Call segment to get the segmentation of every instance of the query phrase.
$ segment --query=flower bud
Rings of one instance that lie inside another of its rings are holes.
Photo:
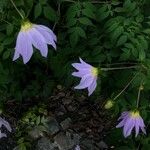
[[[113,107],[114,103],[111,99],[107,101],[104,107],[105,109],[109,109]]]

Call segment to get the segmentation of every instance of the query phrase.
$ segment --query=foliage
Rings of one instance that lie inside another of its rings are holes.
[[[95,96],[104,95],[108,99],[112,99],[125,87],[136,74],[136,76],[133,81],[123,94],[116,99],[115,106],[110,110],[114,117],[122,110],[135,108],[139,87],[141,87],[141,78],[144,89],[141,92],[139,108],[146,123],[149,124],[149,101],[150,79],[150,54],[149,50],[150,38],[150,23],[149,10],[150,4],[148,0],[140,0],[136,1],[132,0],[113,0],[109,1],[79,0],[15,0],[16,5],[23,15],[27,17],[32,22],[39,24],[43,24],[54,30],[58,37],[57,52],[54,52],[50,46],[49,49],[49,54],[47,59],[41,57],[38,52],[35,52],[30,62],[26,65],[23,64],[21,60],[12,63],[16,38],[20,28],[21,18],[13,7],[9,0],[0,0],[0,56],[1,60],[0,65],[0,83],[1,105],[6,102],[8,98],[14,98],[17,100],[22,100],[34,97],[44,98],[48,97],[56,84],[62,84],[69,88],[77,82],[71,77],[72,68],[70,63],[77,61],[80,56],[82,58],[87,62],[95,66],[107,67],[118,66],[129,66],[132,64],[138,64],[140,67],[136,69],[118,70],[117,71],[103,72],[101,76],[101,82]],[[114,133],[110,135],[113,140],[107,140],[119,149],[136,149],[137,147],[136,143],[140,143],[140,148],[144,150],[149,146],[149,133],[146,137],[142,136],[135,140],[133,136],[131,141],[124,141],[116,128]],[[122,144],[124,147],[118,148]]]
[[[33,145],[31,145],[32,142],[40,137],[41,137],[45,134],[43,133],[49,133],[48,126],[48,119],[49,121],[47,114],[48,116],[47,111],[44,105],[38,105],[40,106],[36,106],[31,109],[28,110],[18,122],[16,136],[17,142],[17,146],[13,149],[16,150],[22,150],[33,149]]]

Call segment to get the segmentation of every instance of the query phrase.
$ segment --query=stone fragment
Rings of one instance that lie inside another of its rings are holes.
[[[55,150],[54,144],[47,138],[43,137],[44,138],[39,139],[36,147],[36,150]]]
[[[71,118],[68,118],[66,119],[60,123],[61,127],[65,130],[68,129],[71,124],[72,120],[71,122]]]
[[[48,126],[48,130],[51,135],[54,135],[55,134],[60,130],[58,122],[57,123],[56,119],[52,118],[50,118],[47,124]]]
[[[73,137],[70,133],[66,133],[66,134],[62,132],[61,132],[54,137],[55,143],[58,147],[59,149],[60,150],[69,150],[73,148],[76,144],[77,142],[76,143],[77,138],[78,138],[76,134],[73,134]]]

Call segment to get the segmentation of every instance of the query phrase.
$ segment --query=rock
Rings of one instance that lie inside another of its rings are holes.
[[[72,104],[67,107],[67,108],[69,112],[72,112],[76,110],[77,108],[78,107],[74,104]]]
[[[77,141],[77,138],[80,137],[75,134],[73,136],[69,133],[67,132],[66,134],[62,132],[61,132],[54,137],[55,143],[58,147],[59,149],[60,150],[67,150],[71,149],[76,145]]]
[[[103,141],[101,141],[97,144],[98,146],[101,150],[105,149],[109,149],[108,148],[107,144]]]
[[[50,118],[47,124],[48,126],[48,130],[52,136],[53,135],[55,134],[60,130],[58,122],[57,123],[56,119],[52,118]]]
[[[54,144],[47,138],[44,137],[44,138],[39,139],[36,147],[36,150],[55,150]]]
[[[66,97],[62,99],[64,105],[69,105],[72,101],[74,99],[68,98],[66,98]]]
[[[61,127],[65,130],[68,129],[72,121],[71,122],[71,118],[68,118],[66,119],[60,123]]]
[[[81,141],[80,145],[81,145],[85,148],[83,149],[90,150],[99,150],[95,145],[93,141],[88,139],[84,139],[86,140]]]
[[[62,104],[60,107],[55,110],[55,115],[58,116],[63,116],[66,112],[67,114],[67,112],[64,106]]]

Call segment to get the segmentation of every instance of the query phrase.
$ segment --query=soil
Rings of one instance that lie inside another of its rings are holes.
[[[76,92],[73,90],[65,90],[67,89],[60,87],[62,86],[58,86],[54,91],[51,97],[50,97],[45,101],[42,102],[47,103],[47,108],[48,114],[49,116],[53,116],[60,124],[66,119],[71,119],[71,124],[68,126],[66,128],[64,123],[64,127],[68,130],[74,131],[76,133],[81,137],[82,141],[85,139],[88,140],[92,140],[93,145],[98,148],[98,144],[101,143],[101,142],[110,130],[114,126],[114,122],[109,118],[109,115],[107,111],[102,107],[104,103],[102,99],[100,98],[95,101],[91,101],[87,96],[83,95],[76,95]],[[9,101],[6,105],[7,111],[6,115],[7,114],[6,118],[10,123],[14,131],[10,134],[8,134],[8,138],[3,138],[1,139],[0,150],[11,150],[15,147],[16,143],[14,136],[17,123],[17,122],[21,117],[29,108],[33,107],[38,104],[36,103],[41,103],[41,101],[36,100],[28,100],[21,104],[18,104],[14,101]],[[81,148],[82,150],[82,146],[81,144]]]

